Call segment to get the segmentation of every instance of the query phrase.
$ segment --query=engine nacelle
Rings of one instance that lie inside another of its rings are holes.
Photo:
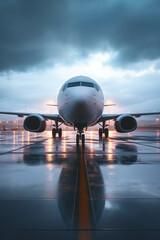
[[[115,128],[117,132],[125,133],[133,131],[137,128],[137,122],[135,118],[132,115],[124,114],[116,118],[115,123]]]
[[[24,121],[24,124],[23,125],[25,130],[32,132],[43,132],[46,128],[46,122],[45,118],[44,118],[40,115],[36,114],[32,114],[32,115],[27,116]]]

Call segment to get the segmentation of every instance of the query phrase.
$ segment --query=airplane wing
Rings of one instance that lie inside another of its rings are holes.
[[[102,114],[98,121],[99,122],[107,121],[108,120],[112,120],[112,119],[114,120],[118,117],[124,114]],[[160,112],[150,112],[146,113],[125,113],[125,115],[129,115],[133,116],[137,118],[141,116],[150,115],[160,115]]]
[[[64,122],[62,118],[61,118],[59,114],[47,114],[33,113],[16,112],[0,112],[0,114],[13,115],[17,115],[19,117],[30,116],[28,115],[37,114],[42,116],[46,119],[53,120],[60,122]]]

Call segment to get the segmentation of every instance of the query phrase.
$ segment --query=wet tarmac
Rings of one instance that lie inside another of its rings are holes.
[[[152,239],[160,239],[160,131],[137,132],[126,134],[118,134],[115,132],[110,132],[109,140],[101,139],[100,140],[96,131],[86,132],[86,143],[83,149],[80,143],[78,148],[75,142],[75,132],[63,132],[63,137],[52,139],[51,132],[46,132],[39,134],[24,132],[0,132],[0,240],[36,239],[41,240],[60,239],[96,240],[101,239],[122,240],[143,239],[147,240]]]

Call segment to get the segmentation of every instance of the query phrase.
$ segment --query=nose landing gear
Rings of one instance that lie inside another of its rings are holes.
[[[85,134],[81,131],[79,131],[76,136],[76,144],[78,145],[79,144],[79,140],[83,141],[82,142],[82,146],[84,146],[85,142]]]
[[[79,142],[79,134],[77,132],[76,139],[76,143],[78,146]]]
[[[83,147],[85,143],[85,136],[86,135],[82,134],[81,138],[82,144]]]

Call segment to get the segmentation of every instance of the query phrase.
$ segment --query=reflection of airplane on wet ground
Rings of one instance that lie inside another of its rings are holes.
[[[85,129],[98,123],[102,127],[99,130],[99,138],[104,134],[107,139],[108,135],[108,129],[106,123],[106,121],[111,119],[115,121],[115,128],[117,132],[124,133],[134,131],[137,127],[137,123],[135,118],[144,115],[153,115],[160,114],[160,112],[137,113],[125,114],[103,114],[104,102],[104,98],[103,93],[101,89],[97,83],[93,79],[83,76],[77,76],[79,77],[74,77],[65,82],[61,88],[58,95],[58,110],[59,114],[38,114],[19,112],[0,112],[0,114],[5,114],[16,115],[20,117],[27,116],[24,122],[24,126],[25,130],[33,132],[43,132],[46,127],[46,120],[50,119],[55,121],[55,128],[53,128],[52,133],[54,138],[58,132],[60,138],[62,134],[62,130],[63,129],[59,128],[61,124],[65,124],[72,127],[77,130],[76,142],[79,143],[79,139],[81,139],[83,145],[85,141],[84,129]]]
[[[80,148],[72,149],[72,154],[65,156],[57,154],[58,155],[51,155],[48,163],[48,156],[40,154],[34,154],[34,146],[28,147],[23,154],[23,159],[24,163],[34,168],[36,165],[51,164],[54,166],[63,166],[61,171],[59,177],[57,188],[58,209],[66,226],[72,229],[74,228],[77,229],[82,227],[80,221],[81,217],[85,223],[85,229],[94,229],[98,223],[102,215],[105,210],[105,185],[102,172],[100,166],[106,164],[106,166],[117,164],[122,164],[127,165],[136,163],[137,159],[137,150],[135,145],[121,144],[116,144],[113,153],[122,153],[120,155],[118,154],[116,158],[111,161],[111,159],[107,159],[105,154],[97,159],[91,155],[86,164],[86,166],[83,166],[82,162],[84,162],[85,154]],[[42,141],[38,145],[41,151],[45,150],[45,145]],[[90,180],[88,183],[86,176],[86,172],[87,170]],[[82,207],[85,208],[86,212],[83,212]],[[84,204],[84,199],[89,205]],[[87,186],[87,190],[85,193],[85,185]],[[88,217],[88,223],[86,220]],[[75,150],[75,155],[73,154]],[[90,185],[88,188],[88,184]]]

